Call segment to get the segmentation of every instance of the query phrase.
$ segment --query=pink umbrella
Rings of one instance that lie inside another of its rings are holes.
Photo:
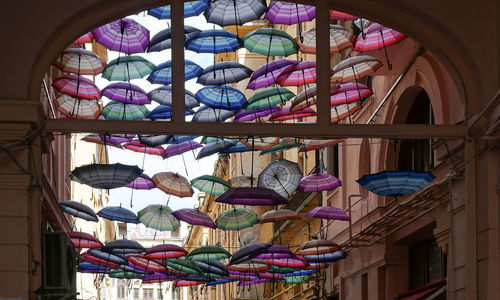
[[[291,65],[285,68],[276,79],[276,83],[282,86],[299,86],[316,82],[316,61],[307,61],[305,62],[301,62],[297,64]]]
[[[163,157],[165,151],[163,147],[161,146],[152,147],[145,145],[141,144],[138,140],[134,140],[132,141],[124,144],[124,148],[127,149],[131,150],[135,152],[143,153],[160,156]]]
[[[345,104],[337,106],[333,106],[331,110],[331,122],[333,123],[337,123],[347,118],[349,118],[351,123],[352,123],[351,116],[358,112],[362,107],[360,102],[356,102],[349,104]]]
[[[341,61],[333,68],[333,75],[331,78],[331,83],[344,83],[353,80],[357,81],[359,79],[365,76],[375,73],[383,64],[377,59],[371,56],[365,55],[352,57]]]
[[[67,233],[75,247],[78,248],[99,248],[103,246],[101,242],[95,237],[94,236],[84,232],[69,232]]]
[[[93,32],[87,32],[81,36],[76,40],[72,43],[77,44],[91,43],[93,41],[94,37],[92,33]]]
[[[296,111],[291,111],[291,107],[290,106],[286,106],[281,109],[281,110],[277,112],[272,114],[270,121],[282,121],[294,119],[300,119],[305,117],[316,116],[316,112],[311,108],[309,107],[305,107],[304,109]]]
[[[305,146],[299,148],[299,152],[309,151],[322,149],[329,146],[338,144],[339,143],[345,141],[341,139],[325,140],[319,140],[305,139],[303,143],[304,145]]]
[[[342,209],[330,206],[319,206],[309,211],[306,215],[307,216],[311,217],[324,219],[335,220],[349,221],[350,219],[346,212]]]
[[[371,88],[363,84],[359,83],[347,83],[339,86],[335,93],[331,95],[331,105],[333,106],[350,103],[367,99],[369,97],[374,93]]]
[[[149,176],[143,173],[140,175],[133,181],[127,185],[125,186],[134,189],[145,190],[149,190],[157,186],[155,184]]]
[[[294,65],[299,63],[298,61],[294,60],[279,59],[263,65],[255,70],[250,79],[247,86],[247,89],[253,89],[253,90],[269,86],[275,83],[277,78],[281,73],[284,69],[291,65]]]
[[[320,192],[334,189],[341,186],[341,182],[335,177],[331,175],[322,173],[313,174],[303,177],[301,180],[299,187],[300,190],[306,192]]]
[[[178,258],[184,256],[186,256],[188,252],[183,248],[177,245],[171,244],[161,244],[152,247],[146,251],[144,257],[148,259],[158,259],[162,260],[165,259]]]
[[[181,209],[180,209],[173,212],[172,213],[178,220],[183,221],[189,224],[194,225],[204,226],[212,228],[216,228],[216,226],[212,219],[206,214],[201,211],[197,209],[185,208]]]
[[[75,75],[64,75],[59,77],[53,81],[52,85],[61,93],[71,96],[75,98],[80,98],[90,100],[97,100],[101,98],[101,92],[97,86],[91,80],[81,76]]]

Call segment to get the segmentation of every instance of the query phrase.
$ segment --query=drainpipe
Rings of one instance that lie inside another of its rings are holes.
[[[357,197],[363,199],[365,198],[365,196],[360,194],[352,194],[348,196],[348,206],[349,224],[349,239],[350,247],[353,247],[352,236],[352,218],[351,199],[355,197]]]

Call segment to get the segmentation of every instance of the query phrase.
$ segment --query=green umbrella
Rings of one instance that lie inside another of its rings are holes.
[[[147,117],[149,113],[149,111],[144,105],[127,104],[120,102],[115,101],[111,101],[107,104],[106,104],[101,113],[106,119],[117,120],[132,120],[143,119]]]
[[[258,109],[268,107],[275,105],[284,103],[289,100],[295,96],[295,94],[285,88],[281,87],[271,87],[263,89],[257,92],[248,99],[248,105],[245,109]]]
[[[296,139],[294,138],[282,138],[284,139],[280,139],[279,143],[270,147],[267,149],[261,151],[259,155],[263,155],[278,152],[300,147],[304,145]]]
[[[160,205],[155,203],[154,205],[150,205],[145,208],[141,210],[137,213],[139,219],[146,227],[155,229],[159,231],[171,231],[175,230],[180,227],[180,222],[171,214],[172,210],[167,206]]]
[[[119,269],[115,270],[113,270],[109,275],[109,277],[123,279],[142,279],[144,276],[144,274],[142,274],[134,272],[126,271]]]
[[[231,255],[228,251],[221,247],[215,246],[202,246],[191,251],[186,257],[187,260],[200,261],[207,261],[224,259],[232,257],[231,256]]]
[[[202,144],[206,144],[219,141],[219,140],[223,140],[221,138],[213,137],[211,137],[203,136],[200,142]]]
[[[152,63],[144,58],[140,56],[123,56],[125,57],[120,57],[109,62],[103,71],[102,77],[110,81],[128,81],[132,79],[136,79],[146,77],[144,76],[149,75],[156,66]]]
[[[268,272],[275,273],[291,273],[296,271],[300,271],[301,269],[294,268],[280,267],[275,266],[271,266],[271,267],[268,271]]]
[[[293,284],[308,283],[309,281],[309,275],[303,275],[299,276],[294,276],[284,277],[285,279],[285,283],[288,284]]]
[[[191,180],[191,185],[201,191],[213,195],[218,196],[222,194],[231,188],[231,185],[222,179],[218,177],[210,175],[203,175]]]
[[[163,260],[163,263],[168,266],[179,271],[194,275],[201,275],[202,273],[200,269],[197,265],[192,262],[188,260],[176,258],[177,259],[169,259]]]
[[[258,216],[252,211],[245,208],[233,208],[223,212],[215,221],[217,227],[224,230],[234,230],[238,231],[245,228],[253,226],[258,220]]]
[[[288,56],[292,54],[297,54],[299,47],[294,39],[289,35],[285,31],[273,28],[260,28],[245,35],[242,39],[244,42],[244,47],[248,49],[251,52],[262,54],[268,56]]]

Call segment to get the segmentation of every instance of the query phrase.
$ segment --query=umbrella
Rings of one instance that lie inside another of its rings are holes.
[[[101,98],[101,92],[94,82],[84,77],[77,75],[64,75],[55,79],[52,83],[53,87],[61,93],[71,96],[75,98],[80,98],[90,100],[97,100]]]
[[[81,166],[74,169],[71,173],[76,178],[82,183],[94,188],[105,189],[111,189],[125,186],[137,178],[143,171],[136,166],[125,165],[118,163],[113,164],[90,164]]]
[[[97,214],[98,215],[103,218],[113,221],[117,221],[127,223],[132,223],[136,224],[140,223],[136,214],[129,210],[120,206],[109,206],[100,210]]]
[[[303,175],[297,163],[296,163],[283,159],[268,165],[261,173],[259,176],[258,186],[273,190],[280,194],[282,196],[286,198],[290,197],[293,193],[298,187],[301,179]]]
[[[105,244],[101,249],[102,252],[105,252],[111,254],[125,254],[138,253],[145,252],[146,249],[140,244],[137,241],[124,239],[119,239],[121,240],[117,240],[111,241]],[[92,251],[94,250],[88,250],[90,251],[88,252]]]
[[[165,259],[178,258],[187,255],[187,251],[183,248],[180,246],[172,244],[162,244],[151,247],[145,253],[144,257],[148,259],[159,259],[163,260]]]
[[[106,104],[101,113],[106,119],[115,120],[135,120],[142,119],[146,118],[149,113],[149,111],[145,106],[132,104],[126,104],[121,102],[115,101],[111,101]]]
[[[62,94],[52,101],[56,109],[65,116],[69,118],[76,119],[97,119],[101,113],[101,108],[98,102],[94,101],[76,98],[65,94]]]
[[[197,209],[185,208],[174,211],[172,214],[175,217],[180,221],[183,221],[189,224],[193,225],[206,226],[204,227],[216,228],[216,226],[213,221],[208,215]]]
[[[167,158],[182,154],[185,152],[196,149],[202,147],[202,145],[194,141],[190,140],[178,144],[174,144],[170,145],[165,149],[164,158]]]
[[[260,277],[264,279],[269,279],[275,281],[279,281],[284,280],[283,274],[277,273],[263,272],[265,273],[259,273],[259,277]]]
[[[102,72],[106,64],[98,55],[91,51],[80,48],[68,48],[61,53],[60,58],[55,60],[53,64],[64,72],[73,73],[79,75],[96,75]]]
[[[152,120],[168,120],[171,118],[172,114],[172,106],[164,105],[160,105],[156,107],[148,114],[148,118]],[[186,108],[185,111],[185,115],[190,115],[194,114],[194,110]]]
[[[95,265],[95,264],[90,263],[86,262],[83,262],[79,264],[77,268],[77,272],[84,273],[104,274],[108,274],[111,272],[111,268],[104,267]]]
[[[221,29],[213,29],[211,30],[206,30],[202,31],[193,38],[186,42],[186,49],[199,53],[211,53],[215,54],[236,51],[242,47],[242,42],[238,36],[228,31]]]
[[[184,18],[186,18],[199,15],[207,9],[210,5],[210,0],[200,0],[198,1],[194,1],[184,2]],[[170,5],[161,7],[155,8],[148,10],[148,14],[158,19],[171,19],[171,9]]]
[[[192,121],[193,122],[223,122],[228,119],[232,117],[236,114],[236,111],[232,110],[218,109],[207,106],[201,106],[196,112],[193,116]]]
[[[234,271],[247,273],[259,273],[264,272],[270,268],[270,267],[267,261],[265,260],[253,258],[237,264],[232,264],[227,267],[229,271]]]
[[[172,64],[170,60],[166,62],[161,64],[156,67],[146,80],[154,84],[162,84],[167,85],[172,83]],[[203,70],[199,65],[189,60],[185,60],[184,67],[184,76],[185,81],[198,77],[202,74]]]
[[[137,215],[139,219],[146,227],[155,229],[159,231],[173,231],[180,227],[179,221],[171,214],[172,210],[168,206],[164,206],[159,204],[152,204],[154,205],[149,205],[145,208],[139,211]]]
[[[179,271],[189,274],[196,275],[201,275],[201,271],[199,267],[191,261],[186,259],[172,258],[174,259],[169,259],[163,260],[164,264]]]
[[[94,256],[89,253],[91,251],[100,251],[95,249],[90,249],[89,251],[82,253],[80,257],[79,256],[79,261],[85,262],[101,267],[107,268],[111,268],[115,269],[119,267],[120,266],[116,263],[109,260],[104,257],[104,258]],[[102,254],[105,256],[111,256],[111,254],[105,253]]]
[[[275,222],[288,220],[299,219],[301,218],[298,214],[293,211],[286,209],[276,209],[278,210],[274,210],[268,211],[262,214],[259,218],[259,223],[262,223]]]
[[[229,180],[228,183],[230,184],[232,188],[249,187],[251,186],[252,177],[250,176],[243,175],[235,177],[234,177]],[[255,178],[252,180],[256,180],[256,178]]]
[[[230,25],[243,25],[243,24],[254,20],[258,20],[265,12],[267,8],[266,1],[264,0],[216,0],[211,5],[204,13],[206,19],[208,23],[213,23],[224,27]]]
[[[296,64],[284,68],[280,74],[276,79],[276,83],[282,86],[299,86],[314,83],[316,83],[316,61],[306,61],[304,62],[300,62]]]
[[[383,171],[375,174],[365,175],[356,181],[365,188],[380,196],[387,196],[398,197],[414,193],[422,189],[436,178],[431,173],[427,172],[405,171]]]
[[[373,92],[371,88],[363,84],[359,83],[346,83],[341,85],[336,89],[335,93],[332,94],[330,99],[333,106],[344,104],[351,103],[358,101],[364,100],[371,96]]]
[[[304,144],[295,138],[282,138],[278,143],[260,152],[260,156],[267,154],[278,152],[300,147]]]
[[[274,190],[263,187],[249,187],[245,188],[243,187],[241,188],[233,188],[229,190],[220,196],[215,200],[217,202],[238,205],[265,206],[274,206],[287,203],[286,199]]]
[[[147,270],[157,272],[163,272],[163,273],[167,272],[167,268],[162,264],[153,260],[148,259],[146,258],[141,254],[130,254],[132,255],[127,255],[127,260],[136,265]]]
[[[203,246],[197,248],[193,250],[186,256],[186,260],[197,261],[208,261],[215,260],[226,259],[231,257],[231,255],[228,251],[221,247],[215,246]]]
[[[201,89],[196,93],[197,98],[204,104],[211,108],[219,109],[234,110],[238,110],[244,108],[248,103],[243,93],[239,90],[228,85],[219,86],[213,85],[215,86],[208,86]]]
[[[326,147],[338,144],[344,141],[345,140],[339,139],[329,139],[323,140],[305,139],[304,142],[304,146],[299,149],[299,152],[303,152],[307,151],[316,150],[322,149]]]
[[[68,236],[71,240],[73,244],[76,248],[98,248],[102,247],[102,243],[95,237],[94,236],[84,232],[67,232]]]
[[[198,277],[201,279],[205,279],[203,280],[175,280],[173,284],[173,287],[183,287],[194,286],[204,284],[208,281],[210,280],[203,277]]]
[[[295,3],[280,1],[271,1],[271,2],[265,15],[265,18],[273,24],[281,24],[290,25],[313,20],[315,17],[315,6],[304,5]]]
[[[93,41],[94,37],[92,33],[93,32],[87,32],[78,38],[77,40],[73,41],[73,44],[80,44],[91,43]]]
[[[224,150],[237,144],[237,140],[226,139],[222,139],[215,142],[213,142],[209,143],[202,148],[198,154],[196,158],[197,159],[201,159],[201,158],[209,156]]]
[[[315,84],[314,86],[308,87],[302,90],[296,97],[292,102],[291,107],[291,111],[295,112],[301,110],[316,104],[317,98],[317,87]],[[330,95],[333,95],[339,90],[339,86],[335,85],[331,85],[330,88]]]
[[[238,231],[245,228],[252,227],[258,220],[257,215],[252,211],[245,208],[232,208],[223,212],[215,221],[216,227],[225,230],[234,230]]]
[[[233,83],[237,83],[242,80],[246,78],[250,77],[253,71],[249,68],[237,62],[233,61],[228,61],[224,62],[219,62],[209,66],[205,68],[202,74],[197,78],[197,83],[204,85],[223,85]]]
[[[171,136],[167,135],[138,135],[139,141],[143,144],[148,146],[153,147],[159,146],[165,144],[170,140]]]
[[[340,53],[345,50],[352,48],[355,37],[352,33],[340,25],[336,25],[330,24],[329,32],[330,48],[330,53]],[[299,51],[305,54],[316,54],[316,28],[312,27],[306,31],[299,37],[294,38],[299,46]]]
[[[353,115],[360,110],[361,110],[362,106],[360,102],[353,102],[353,103],[334,106],[331,109],[331,121],[332,123],[336,123],[341,121],[344,119],[349,118]]]
[[[345,59],[339,62],[333,69],[333,75],[331,78],[331,83],[344,83],[353,80],[357,80],[365,76],[375,73],[383,64],[377,59],[373,57],[366,55],[362,55]]]
[[[392,64],[390,64],[388,54],[386,48],[391,45],[398,43],[407,37],[406,35],[399,32],[388,27],[386,27],[377,23],[373,23],[367,28],[366,28],[361,37],[359,37],[353,50],[364,52],[375,50],[384,49],[386,59],[389,70],[393,69],[392,68]]]
[[[158,188],[168,194],[176,196],[181,198],[184,197],[191,197],[194,192],[189,182],[186,178],[182,176],[177,173],[169,172],[162,172],[155,174],[152,178]]]
[[[280,245],[272,245],[272,246],[264,250],[262,250],[258,252],[253,253],[251,256],[255,258],[267,260],[281,259],[294,258],[295,256],[292,251],[288,248],[284,246]]]
[[[144,274],[135,272],[130,272],[126,271],[119,269],[121,270],[114,270],[109,273],[109,277],[111,278],[126,279],[142,279],[144,278]]]
[[[170,135],[168,140],[167,143],[168,144],[179,144],[187,141],[191,141],[195,139],[200,136],[193,136],[175,135]]]
[[[335,262],[339,260],[347,258],[347,254],[341,250],[339,250],[334,252],[316,255],[307,255],[303,257],[308,261],[313,262],[324,262],[322,263],[329,262]]]
[[[273,112],[276,112],[280,110],[280,107],[276,106],[270,106],[268,107],[264,107],[257,109],[243,109],[239,111],[238,112],[235,116],[233,122],[237,123],[244,122],[265,122],[267,118],[264,117],[270,116]],[[250,150],[248,147],[246,149]]]
[[[209,175],[203,175],[191,180],[191,185],[201,191],[209,194],[217,196],[221,195],[225,192],[231,188],[231,185],[221,178],[215,176]]]
[[[262,54],[266,56],[288,56],[297,53],[299,48],[293,37],[286,33],[285,31],[273,28],[259,28],[245,35],[242,39],[244,43],[244,47],[251,52]]]
[[[149,30],[130,18],[121,18],[123,19],[116,20],[97,28],[92,31],[96,41],[110,50],[126,53],[126,54],[141,53],[145,51],[149,43]]]
[[[116,141],[114,137],[108,137],[104,135],[94,134],[90,134],[80,139],[83,141],[109,146],[110,146],[122,149],[121,143],[124,141],[131,141],[125,137],[123,141],[120,140]]]
[[[156,52],[164,50],[171,48],[171,27],[163,30],[154,35],[150,42],[148,47],[147,52]],[[196,28],[191,26],[185,25],[184,28],[184,42],[188,41],[202,31]]]
[[[251,140],[249,139],[245,139],[239,140],[246,145],[251,149],[258,150],[264,150],[280,142],[278,137],[265,137],[263,138],[256,138]]]
[[[211,260],[207,261],[193,261],[193,263],[197,265],[202,271],[209,273],[215,274],[219,276],[228,276],[229,274],[225,264],[217,260]]]
[[[247,146],[242,143],[238,141],[236,145],[229,147],[219,152],[221,154],[223,154],[238,153],[251,151]]]
[[[306,260],[298,257],[294,257],[294,258],[266,259],[267,262],[271,265],[284,268],[304,268],[308,266],[309,264]]]
[[[148,96],[151,100],[156,102],[162,105],[172,106],[172,89],[171,85],[167,86],[162,86],[149,92]],[[188,90],[185,90],[185,109],[191,109],[199,106],[199,101],[197,97],[193,93]]]
[[[223,140],[223,138],[215,137],[203,136],[200,142],[201,144],[205,144],[205,145],[210,143],[219,141]]]
[[[316,173],[318,174],[313,174],[306,176],[301,179],[299,189],[305,192],[320,192],[324,191],[333,190],[341,185],[341,181],[332,175],[321,173]]]
[[[299,61],[293,60],[279,59],[263,65],[255,70],[250,79],[246,88],[255,90],[263,87],[267,87],[275,83],[277,78],[281,73],[284,69],[291,65],[299,63]]]
[[[310,107],[306,107],[300,110],[295,111],[291,111],[291,106],[284,106],[278,111],[272,114],[270,121],[282,121],[300,119],[307,117],[316,116],[316,112],[311,108]]]
[[[111,253],[107,252],[103,252],[102,250],[98,249],[89,249],[89,250],[82,254],[82,256],[87,257],[92,257],[105,263],[111,263],[117,265],[127,264],[127,260]]]
[[[236,251],[234,253],[232,257],[231,256],[230,264],[237,264],[241,259],[251,255],[257,252],[260,252],[267,249],[272,246],[270,244],[262,243],[253,243],[240,248]]]
[[[319,272],[319,270],[315,269],[311,269],[313,270],[301,270],[289,273],[284,273],[283,276],[286,277],[292,277],[299,276],[310,275]]]
[[[295,94],[285,88],[279,87],[268,87],[253,94],[248,100],[248,104],[247,109],[257,109],[269,107],[279,104],[283,104],[287,101],[293,98]]]
[[[215,286],[220,284],[224,284],[233,282],[233,280],[223,279],[218,279],[211,281],[206,284],[208,286]]]
[[[102,95],[112,100],[129,104],[133,104],[140,105],[149,104],[151,101],[148,96],[146,92],[140,87],[130,83],[119,82],[110,84],[102,90]]]
[[[307,212],[306,216],[317,218],[332,220],[338,220],[349,221],[350,219],[346,212],[343,210],[335,207],[327,206],[319,206]]]
[[[359,17],[355,16],[342,12],[334,10],[329,10],[329,13],[330,19],[334,20],[338,20],[344,22],[356,19]]]
[[[144,58],[140,56],[124,56],[113,60],[108,63],[102,73],[102,77],[110,81],[129,81],[133,79],[137,79],[142,78],[147,75],[151,73],[156,66],[152,63]]]
[[[153,181],[149,176],[144,173],[140,175],[133,181],[127,185],[125,186],[127,187],[138,190],[149,190],[157,186],[155,184]]]
[[[312,240],[304,243],[299,246],[296,252],[296,255],[304,256],[305,255],[314,255],[334,252],[340,250],[341,250],[341,246],[331,240]]]

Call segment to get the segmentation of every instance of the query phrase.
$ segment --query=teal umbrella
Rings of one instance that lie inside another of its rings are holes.
[[[258,216],[252,211],[248,209],[244,208],[231,208],[231,209],[224,211],[215,221],[217,228],[225,230],[233,230],[238,231],[245,228],[253,226],[254,224],[258,222]]]
[[[191,185],[201,191],[213,195],[218,196],[222,194],[231,188],[231,185],[224,180],[218,177],[210,175],[203,175],[191,180]]]
[[[157,204],[153,204],[155,205],[150,205],[145,208],[141,210],[137,213],[139,219],[146,227],[155,229],[159,231],[173,231],[180,227],[180,222],[171,214],[172,210],[167,206]]]
[[[101,113],[106,119],[111,120],[134,120],[143,119],[147,117],[150,111],[143,105],[127,104],[121,102],[115,101],[110,101],[103,109]]]
[[[132,79],[137,79],[142,78],[151,73],[156,66],[152,63],[144,58],[140,56],[124,56],[113,60],[107,64],[102,74],[102,77],[110,81],[128,81]]]
[[[163,263],[167,266],[182,272],[194,275],[201,275],[201,270],[197,265],[190,261],[185,259],[176,258],[174,259],[169,259],[163,260]]]
[[[225,249],[221,247],[215,246],[203,246],[197,248],[192,251],[186,256],[186,260],[197,261],[207,261],[224,259],[232,257],[231,256],[231,254]]]
[[[299,47],[293,38],[288,34],[285,31],[273,28],[260,28],[245,35],[242,39],[244,42],[244,47],[251,52],[262,54],[266,56],[288,56],[292,54],[297,54]]]
[[[258,109],[284,103],[289,100],[293,98],[295,94],[285,88],[279,87],[270,87],[264,89],[257,92],[252,96],[248,100],[248,105],[245,109]]]

